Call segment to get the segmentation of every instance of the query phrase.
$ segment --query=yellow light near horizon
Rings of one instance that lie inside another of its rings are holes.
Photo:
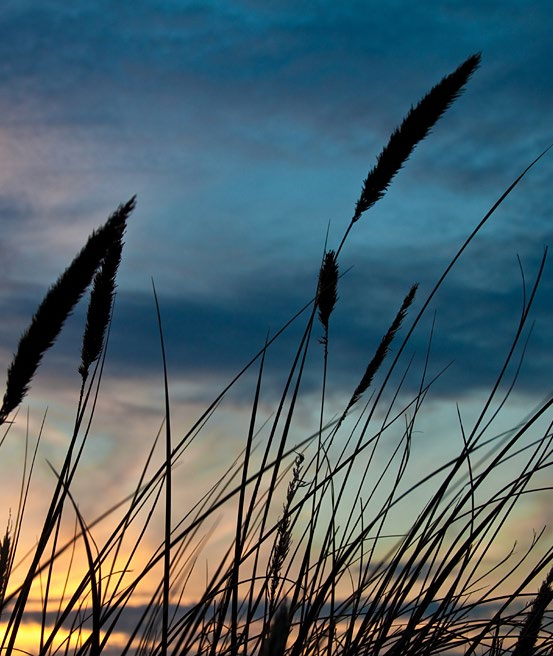
[[[15,645],[17,650],[28,653],[36,653],[40,645],[42,630],[41,624],[37,622],[23,622],[18,632]],[[87,638],[90,633],[84,630],[72,637],[70,632],[64,629],[60,629],[55,643],[57,645],[66,644],[68,640],[72,645],[76,645],[78,640],[83,641]],[[3,622],[0,626],[1,635],[4,636],[8,625]],[[44,630],[44,636],[47,640],[51,627],[46,626]]]
[[[19,652],[33,654],[38,652],[40,644],[42,628],[40,623],[36,622],[24,622],[19,629],[15,646]],[[83,629],[78,629],[71,634],[71,632],[63,628],[57,631],[56,639],[53,644],[53,651],[57,647],[69,648],[77,646],[85,641],[90,635],[91,631]],[[128,636],[120,632],[113,632],[109,638],[109,649],[122,648],[128,643]],[[5,634],[7,627],[7,623],[0,623],[0,640]],[[44,638],[48,638],[53,627],[47,625],[44,630]]]

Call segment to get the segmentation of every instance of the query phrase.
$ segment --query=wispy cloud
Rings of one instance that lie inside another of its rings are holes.
[[[363,180],[392,131],[425,92],[472,53],[482,51],[482,65],[464,93],[398,175],[385,198],[353,230],[340,256],[339,301],[330,326],[328,414],[342,411],[412,283],[420,282],[419,296],[392,348],[393,358],[420,305],[466,236],[519,172],[551,142],[552,86],[551,3],[385,2],[362,1],[302,3],[283,1],[84,3],[25,1],[0,8],[0,269],[0,367],[7,367],[18,339],[48,287],[114,207],[136,193],[139,202],[128,226],[99,408],[82,466],[110,500],[130,492],[163,419],[160,349],[151,284],[155,279],[165,334],[176,433],[180,438],[237,372],[314,293],[329,220],[329,247],[337,247],[351,215]],[[552,244],[550,185],[552,155],[544,158],[500,209],[450,275],[409,344],[404,360],[423,361],[436,315],[428,376],[453,363],[431,389],[429,419],[421,425],[420,440],[441,457],[461,444],[454,403],[469,416],[495,380],[517,326],[523,295],[517,253],[530,285],[546,244]],[[73,420],[78,393],[77,371],[85,309],[82,303],[38,372],[29,398],[31,435],[37,434],[44,409],[49,407],[43,455],[58,462]],[[251,367],[175,474],[197,492],[243,445],[257,370]],[[533,314],[536,321],[507,418],[514,422],[551,388],[550,341],[552,278],[548,261]],[[303,317],[274,344],[266,363],[261,414],[269,416],[288,373]],[[313,398],[319,394],[322,352],[314,330],[313,359],[305,375],[294,440],[305,436],[315,423]],[[25,434],[25,407],[14,431],[6,480],[16,490]],[[75,490],[88,519],[95,515],[97,499],[88,495],[86,475]],[[39,486],[53,483],[43,458],[36,472]],[[419,370],[405,384],[405,399],[417,389]],[[38,502],[29,507],[29,527],[41,516]],[[546,507],[536,504],[533,516],[547,521]],[[188,508],[186,490],[177,498]]]

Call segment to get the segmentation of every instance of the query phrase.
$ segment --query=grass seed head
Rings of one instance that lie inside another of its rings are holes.
[[[53,345],[69,315],[91,282],[94,275],[115,241],[120,238],[128,217],[135,206],[135,197],[119,207],[99,230],[93,232],[85,245],[69,266],[48,291],[33,317],[29,326],[20,339],[17,351],[8,369],[6,388],[0,412],[0,424],[4,423],[9,415],[22,401],[28,390],[32,379],[46,351]]]
[[[481,55],[475,53],[450,74],[446,76],[426,94],[418,104],[410,110],[400,126],[392,134],[387,144],[378,156],[376,165],[370,170],[363,184],[362,192],[356,204],[352,222],[356,222],[362,215],[384,195],[392,179],[402,167],[418,143],[426,137],[434,125],[460,94],[463,88],[480,63]]]
[[[317,298],[317,303],[319,311],[319,319],[326,332],[328,328],[329,319],[337,301],[338,264],[337,264],[335,251],[329,250],[325,255],[320,271],[319,276]]]

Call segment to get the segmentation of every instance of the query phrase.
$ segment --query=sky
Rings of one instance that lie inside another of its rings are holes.
[[[163,323],[176,433],[184,433],[215,394],[313,294],[327,233],[329,248],[336,248],[348,224],[364,178],[394,128],[429,89],[473,53],[482,52],[482,62],[464,92],[398,174],[385,197],[355,225],[340,256],[341,281],[331,343],[329,400],[336,413],[352,392],[412,282],[421,285],[414,315],[465,238],[517,175],[553,141],[551,125],[553,86],[550,2],[364,1],[155,1],[111,2],[7,0],[0,9],[0,302],[0,369],[8,367],[19,337],[47,289],[83,245],[88,235],[122,202],[137,194],[137,205],[126,234],[95,441],[84,469],[112,499],[126,489],[125,476],[113,468],[122,464],[132,480],[163,418],[162,370],[152,285],[155,281]],[[452,363],[433,390],[431,404],[440,439],[427,426],[423,440],[439,440],[436,450],[459,437],[446,413],[459,403],[469,415],[493,384],[517,327],[523,300],[523,280],[531,287],[544,251],[553,241],[551,186],[553,155],[548,154],[534,167],[488,223],[448,277],[410,343],[410,354],[425,355],[434,316],[431,361],[434,374]],[[21,414],[36,432],[47,406],[46,453],[60,456],[74,416],[79,387],[77,370],[85,304],[80,305],[38,373]],[[547,261],[533,312],[534,328],[506,422],[517,419],[551,392],[553,266]],[[215,419],[195,457],[228,460],[242,442],[252,395],[251,383],[236,387],[221,419]],[[264,377],[268,403],[282,386],[299,333],[293,329],[278,342]],[[300,428],[307,428],[320,384],[320,368],[306,374]],[[186,474],[192,482],[205,478],[212,465],[201,461]],[[13,470],[23,448],[14,443],[6,461]],[[50,475],[43,461],[36,474],[39,487]],[[82,506],[93,515],[95,507],[82,486]]]

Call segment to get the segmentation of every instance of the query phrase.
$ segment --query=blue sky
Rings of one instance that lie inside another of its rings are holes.
[[[357,294],[369,276],[375,281],[357,311],[367,317],[347,342],[357,350],[383,331],[368,318],[375,310],[392,312],[412,280],[430,284],[461,240],[521,168],[550,143],[550,98],[548,3],[512,4],[447,2],[406,8],[403,3],[334,3],[175,3],[64,4],[17,2],[1,10],[3,86],[1,92],[3,158],[1,188],[4,315],[20,310],[18,321],[25,320],[49,280],[53,280],[89,233],[117,204],[136,192],[139,206],[129,228],[117,307],[122,322],[151,307],[150,275],[154,277],[174,325],[195,313],[200,325],[235,327],[236,351],[246,348],[298,306],[310,291],[329,220],[331,245],[337,243],[348,221],[363,178],[390,133],[407,111],[431,86],[473,52],[482,50],[483,62],[465,94],[414,155],[385,198],[353,231],[341,266],[355,266],[348,282]],[[477,307],[496,300],[507,313],[521,293],[515,256],[518,252],[529,271],[551,233],[546,189],[550,164],[545,161],[507,204],[476,246],[478,264],[466,264],[454,283],[461,295],[476,287]],[[191,326],[195,355],[182,344],[171,344],[174,368],[202,367],[206,354],[193,337],[199,326]],[[134,336],[144,352],[138,367],[156,366],[157,348],[134,321]],[[16,321],[3,329],[2,346],[9,351],[19,328]],[[222,370],[237,364],[227,348],[216,356]],[[357,305],[357,298],[342,295],[343,305]]]
[[[393,183],[387,196],[356,225],[341,256],[342,271],[353,267],[341,283],[335,366],[336,385],[350,391],[412,282],[421,282],[421,301],[467,234],[512,180],[551,140],[550,4],[439,2],[416,5],[402,3],[172,2],[96,3],[12,2],[1,9],[0,188],[2,274],[0,351],[7,366],[19,335],[44,292],[95,229],[119,203],[137,193],[138,205],[127,232],[110,356],[114,375],[142,380],[158,374],[160,365],[150,278],[154,278],[162,302],[172,377],[225,381],[312,293],[329,221],[331,247],[337,245],[349,221],[363,179],[390,134],[414,102],[470,54],[482,51],[482,64],[463,95],[420,146]],[[431,308],[438,310],[435,344],[437,367],[454,358],[457,368],[435,393],[458,398],[490,383],[516,325],[523,292],[516,254],[531,281],[545,245],[551,242],[550,155],[535,168],[482,233]],[[536,307],[537,324],[520,390],[534,393],[548,392],[552,359],[547,348],[550,321],[551,269],[548,264]],[[48,358],[63,387],[71,385],[81,326],[76,320]],[[413,346],[424,349],[428,334],[423,332]]]
[[[348,224],[364,178],[390,134],[407,112],[432,86],[474,52],[482,52],[482,63],[466,90],[397,176],[385,198],[356,224],[341,255],[342,278],[330,364],[336,403],[349,396],[412,282],[420,282],[418,307],[467,235],[520,171],[553,141],[552,9],[549,1],[331,2],[185,2],[65,2],[12,0],[0,8],[0,263],[0,365],[7,367],[20,334],[46,290],[86,240],[117,205],[137,193],[138,204],[127,231],[106,374],[106,396],[96,463],[104,464],[128,448],[128,433],[153,436],[163,414],[160,354],[151,286],[154,277],[164,322],[176,414],[182,422],[203,407],[262,344],[268,331],[276,331],[312,295],[329,222],[329,247],[337,246]],[[433,310],[437,318],[432,354],[435,372],[455,360],[434,391],[435,406],[472,400],[492,385],[517,325],[523,296],[518,253],[528,282],[533,280],[545,245],[553,243],[552,154],[535,167],[482,232],[431,306],[429,318],[412,340],[412,352],[425,354]],[[44,361],[28,400],[37,424],[46,405],[50,407],[53,443],[62,442],[76,399],[82,308]],[[547,263],[535,308],[535,328],[517,390],[519,407],[528,407],[551,391],[551,337],[553,268]],[[284,337],[265,379],[269,390],[276,389],[288,368],[295,335]],[[237,392],[231,416],[218,428],[233,427],[252,397],[249,389]],[[97,473],[114,486],[110,468]],[[308,394],[318,378],[306,378]]]

